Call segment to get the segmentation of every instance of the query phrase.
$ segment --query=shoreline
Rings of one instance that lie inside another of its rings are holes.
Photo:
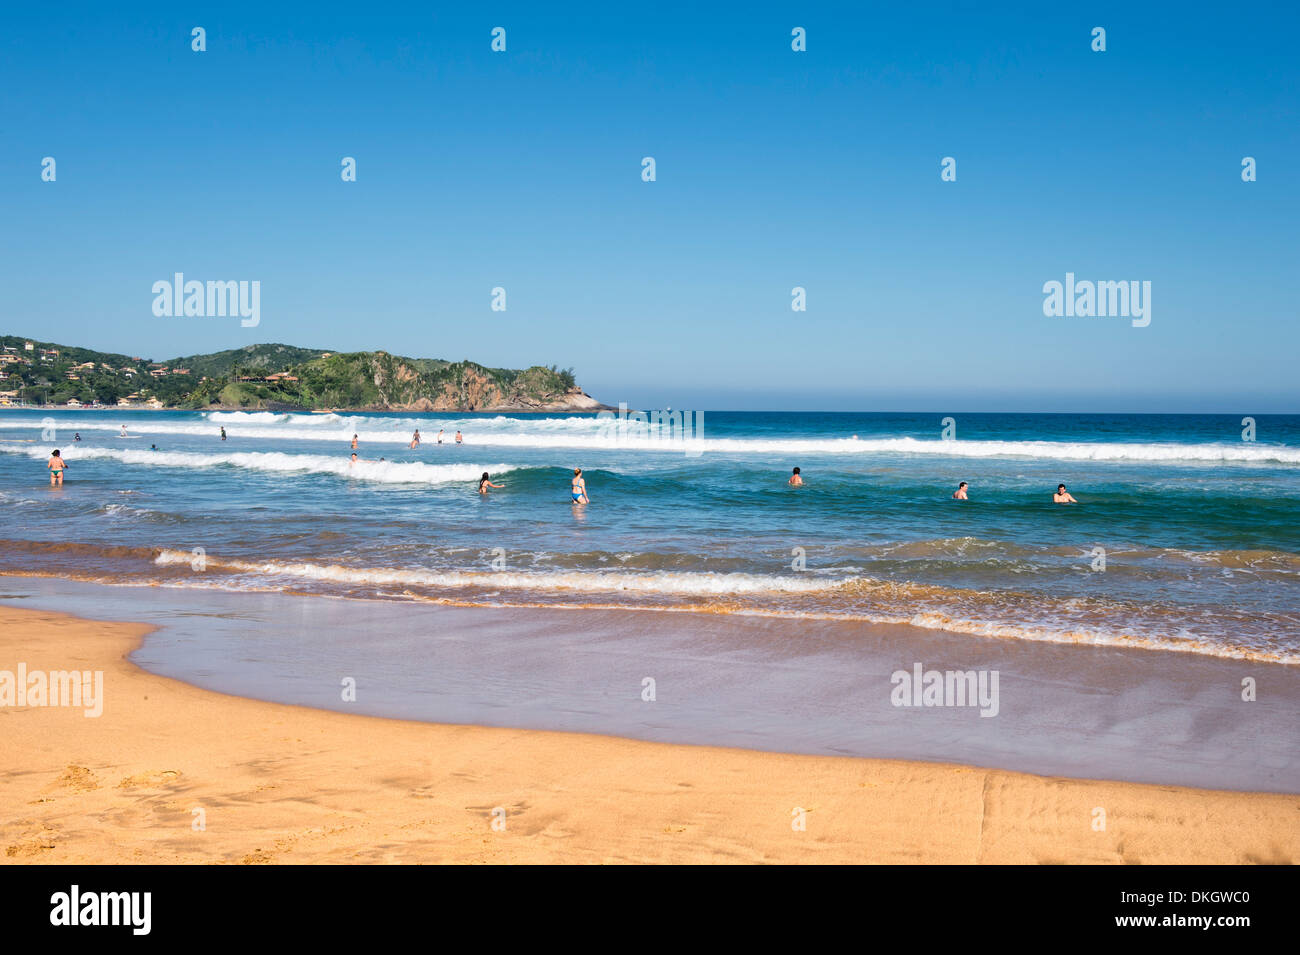
[[[145,671],[128,660],[151,628],[0,606],[0,670],[103,670],[104,715],[86,719],[80,710],[52,707],[0,708],[0,801],[14,809],[0,827],[6,863],[520,862],[1290,863],[1300,856],[1299,796],[1056,778],[945,763],[772,753],[732,748],[646,742],[612,736],[411,722],[319,710],[220,694]],[[493,810],[505,810],[503,832],[492,829]],[[1106,831],[1097,830],[1098,809],[1105,812]],[[805,831],[791,824],[802,808]]]
[[[600,734],[648,741],[822,756],[846,756],[968,764],[1038,775],[1238,791],[1300,794],[1300,766],[1292,743],[1300,714],[1300,668],[1188,654],[1175,663],[1154,649],[999,640],[908,626],[833,620],[805,620],[795,632],[784,618],[591,608],[466,606],[269,591],[232,592],[221,588],[84,583],[57,576],[5,576],[3,605],[155,627],[130,660],[151,673],[231,696],[402,720]],[[928,669],[1000,673],[996,719],[969,706],[901,707],[894,701],[894,676],[921,663]],[[338,686],[342,674],[366,688],[354,702],[341,703]],[[1244,703],[1241,688],[1245,675],[1260,683],[1259,700]],[[656,680],[656,705],[647,706],[641,692],[647,674]]]

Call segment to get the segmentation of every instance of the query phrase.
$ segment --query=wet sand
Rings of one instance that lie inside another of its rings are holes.
[[[1296,727],[1300,726],[1300,668],[1160,651],[1019,641],[858,622],[670,612],[456,607],[413,601],[357,600],[181,587],[102,586],[62,580],[8,577],[0,581],[0,605],[31,606],[93,618],[147,623],[159,628],[131,659],[149,671],[236,696],[398,719],[604,734],[643,740],[794,753],[961,763],[1035,774],[1244,791],[1300,793]],[[921,663],[926,669],[998,671],[997,716],[983,717],[977,707],[895,707],[891,675]],[[344,702],[339,688],[344,677],[356,680],[356,699]],[[1243,701],[1243,681],[1256,682],[1256,700]],[[644,700],[646,679],[654,679],[655,702]]]
[[[0,606],[0,670],[102,670],[104,677],[104,713],[88,719],[80,709],[44,706],[0,707],[0,839],[6,863],[227,862],[873,862],[1292,863],[1300,856],[1300,797],[1055,778],[951,764],[789,754],[638,741],[608,736],[409,722],[338,713],[224,695],[143,671],[127,659],[148,628]]]

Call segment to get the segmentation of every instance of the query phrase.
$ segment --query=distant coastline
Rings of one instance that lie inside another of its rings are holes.
[[[578,385],[571,370],[537,365],[524,369],[492,368],[467,360],[457,362],[398,356],[382,351],[337,352],[271,343],[161,361],[18,337],[0,335],[0,407],[85,409],[313,412],[492,412],[525,413],[590,412],[615,409],[594,399]]]

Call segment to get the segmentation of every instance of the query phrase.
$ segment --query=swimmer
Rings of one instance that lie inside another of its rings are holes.
[[[788,482],[789,486],[798,487],[803,486],[803,480],[801,476],[801,469],[798,467],[794,467],[792,474]]]
[[[47,465],[50,475],[50,482],[51,486],[61,486],[63,482],[63,472],[67,466],[66,462],[62,459],[59,450],[55,448],[52,452]]]
[[[478,485],[478,492],[482,495],[486,495],[489,488],[504,488],[504,484],[498,484],[491,482],[489,473],[484,471]]]
[[[74,441],[79,443],[82,439],[79,433],[79,432],[74,434]]]
[[[585,480],[582,476],[582,472],[581,468],[575,468],[574,472],[574,476],[571,482],[571,490],[572,502],[576,504],[585,504],[589,503],[585,484]]]
[[[227,441],[227,434],[225,428],[221,426],[220,431],[220,437],[221,441]]]
[[[968,500],[967,491],[968,485],[966,481],[961,481],[958,488],[951,497],[956,500]]]
[[[356,452],[352,452],[349,464],[349,466],[352,467],[359,461],[358,456]]]
[[[1078,503],[1076,499],[1068,492],[1065,484],[1059,484],[1056,492],[1053,496],[1054,503]]]
[[[358,436],[354,433],[351,440],[351,448],[355,450],[358,446]]]
[[[455,443],[460,446],[463,442],[462,434],[458,429],[455,436]]]
[[[416,448],[420,443],[420,434],[418,429],[416,429],[413,434],[409,447],[412,449]]]
[[[157,451],[159,450],[156,444],[151,444],[151,450],[153,451]]]

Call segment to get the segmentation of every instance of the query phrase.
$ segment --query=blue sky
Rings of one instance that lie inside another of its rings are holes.
[[[173,4],[8,6],[0,20],[0,331],[163,358],[265,341],[479,361],[492,366],[569,365],[595,397],[646,406],[868,410],[1300,411],[1300,308],[1297,304],[1300,122],[1295,4],[1235,8],[1132,4],[898,5],[567,5],[557,13],[522,4],[441,11],[425,5]],[[250,329],[229,318],[155,318],[151,284],[180,270],[188,279],[261,281],[262,324]],[[1042,285],[1069,272],[1082,279],[1151,281],[1152,320],[1044,317]],[[1258,182],[1241,182],[1241,157],[1257,158]],[[940,182],[942,157],[957,158],[957,182]],[[807,288],[807,312],[790,311],[792,287]],[[808,52],[790,50],[792,27],[806,27]],[[657,182],[641,181],[641,157],[656,157]],[[507,29],[507,52],[490,51],[492,27]],[[57,159],[57,182],[40,181],[42,157]],[[342,157],[356,157],[357,182],[340,180]],[[1107,52],[1090,50],[1092,27],[1107,29]],[[490,311],[493,287],[507,289],[507,312]],[[207,29],[207,52],[191,51],[192,27]]]

